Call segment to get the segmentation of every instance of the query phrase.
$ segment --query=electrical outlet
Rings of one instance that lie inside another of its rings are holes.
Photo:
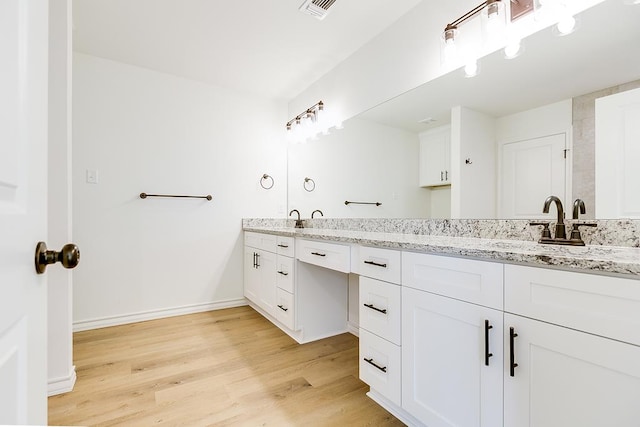
[[[98,172],[97,170],[87,169],[86,172],[86,182],[90,184],[98,184]]]

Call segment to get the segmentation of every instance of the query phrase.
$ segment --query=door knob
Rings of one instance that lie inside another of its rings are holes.
[[[80,252],[78,247],[74,244],[66,244],[60,252],[49,250],[44,242],[39,242],[37,245],[35,255],[35,266],[37,274],[42,274],[45,272],[47,265],[59,262],[67,269],[73,268],[78,265],[80,257]]]

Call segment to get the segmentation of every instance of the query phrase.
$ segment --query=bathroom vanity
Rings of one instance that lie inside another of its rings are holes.
[[[348,331],[349,299],[359,301],[360,378],[370,386],[369,396],[409,426],[638,426],[640,411],[640,249],[608,246],[565,247],[539,244],[534,241],[471,238],[330,229],[295,229],[245,223],[245,295],[253,307],[300,343]],[[358,278],[358,295],[348,295],[350,275]]]

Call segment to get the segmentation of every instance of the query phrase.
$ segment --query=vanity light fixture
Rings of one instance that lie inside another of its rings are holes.
[[[318,101],[317,103],[308,108],[286,123],[287,135],[287,139],[296,142],[304,142],[310,139],[314,139],[321,133],[326,135],[332,127],[338,129],[342,129],[342,121],[335,114],[328,114],[325,105],[323,101]]]
[[[481,14],[485,37],[487,44],[497,44],[502,42],[505,36],[506,21],[505,16],[505,7],[502,0],[486,0],[457,19],[448,24],[445,28],[442,36],[443,46],[443,59],[445,63],[453,63],[457,60],[460,53],[456,42],[459,36],[459,26],[476,15]],[[466,60],[465,73],[466,77],[471,77],[477,73],[477,59],[473,57]]]

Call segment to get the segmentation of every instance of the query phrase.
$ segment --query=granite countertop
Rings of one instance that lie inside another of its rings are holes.
[[[612,275],[622,275],[626,277],[640,280],[640,249],[631,247],[589,245],[581,247],[577,246],[544,245],[531,241],[438,236],[395,233],[308,228],[302,229],[260,226],[245,226],[243,230],[271,234],[357,244],[371,246],[416,251],[428,253],[521,264],[551,267]]]

